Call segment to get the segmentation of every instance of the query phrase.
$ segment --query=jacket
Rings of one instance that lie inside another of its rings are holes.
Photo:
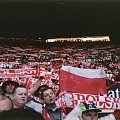
[[[50,116],[47,109],[44,107],[42,111],[42,114],[45,120],[51,120]],[[64,119],[66,116],[66,111],[64,109],[60,108],[61,110],[61,119],[59,120],[64,120]]]

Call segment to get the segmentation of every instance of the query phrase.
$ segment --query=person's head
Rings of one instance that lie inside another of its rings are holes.
[[[48,87],[48,86],[44,84],[44,85],[39,86],[37,90],[34,94],[36,97],[41,97],[41,91],[46,88]]]
[[[9,95],[13,94],[14,89],[18,86],[20,85],[16,82],[14,81],[5,81],[4,83],[3,81],[2,87],[3,93],[6,94],[11,94]]]
[[[15,89],[13,93],[13,99],[12,97],[13,104],[14,109],[15,108],[19,108],[24,107],[27,102],[28,93],[27,89],[23,86],[19,86],[16,88]]]
[[[101,112],[101,110],[96,108],[96,105],[93,103],[82,103],[81,102],[80,107],[82,110],[82,119],[85,120],[98,120],[98,112]]]
[[[116,70],[115,79],[114,77],[115,81],[116,81],[120,82],[120,70],[118,70],[117,72]]]
[[[12,103],[12,102],[9,98],[2,94],[0,96],[0,112],[8,110],[11,110],[13,106]]]
[[[51,104],[55,103],[56,99],[55,93],[54,92],[52,88],[48,87],[46,88],[44,88],[41,93],[41,98],[45,104]]]
[[[98,120],[98,113],[95,111],[89,111],[84,113],[83,112],[82,119],[85,120]]]
[[[53,87],[54,92],[57,92],[59,89],[59,84],[55,84],[54,89]]]
[[[13,110],[5,111],[0,113],[0,120],[44,120],[43,116],[39,113],[31,109],[11,109]]]

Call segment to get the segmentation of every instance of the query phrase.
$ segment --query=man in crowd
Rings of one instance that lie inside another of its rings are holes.
[[[41,98],[41,93],[42,89],[47,88],[45,87],[49,87],[46,85],[41,85],[41,87],[40,85],[35,93],[34,92],[34,97],[40,98],[39,99],[39,101],[35,100],[35,98],[30,99],[29,103],[28,101],[26,105],[31,108],[32,108],[36,111],[41,113],[42,112],[42,108],[43,102]]]
[[[4,95],[5,94],[0,93],[0,112],[8,110],[11,110],[13,106],[12,105],[12,101]]]
[[[41,91],[49,86],[45,84],[40,86],[39,86],[37,90],[35,91],[34,96],[39,97],[40,100],[42,100],[41,97]]]
[[[42,110],[42,105],[39,103],[32,101],[32,100],[31,98],[29,102],[28,99],[28,90],[23,86],[19,86],[15,88],[12,99],[13,103],[13,108],[18,108],[29,109],[33,109],[38,112],[41,112]]]
[[[41,112],[42,110],[42,106],[41,104],[36,102],[37,101],[32,101],[34,100],[30,97],[28,97],[28,91],[32,96],[39,87],[41,83],[42,79],[45,79],[43,78],[45,77],[41,76],[30,89],[27,90],[25,87],[20,87],[18,83],[18,82],[10,80],[4,81],[1,87],[3,92],[3,94],[9,98],[13,101],[13,107],[16,108],[20,108],[22,107],[27,108],[31,108],[35,110],[36,111]],[[12,100],[13,99],[15,100]]]
[[[27,102],[28,97],[28,93],[27,89],[23,86],[20,86],[16,87],[14,91],[12,100],[13,102],[13,108],[26,108],[26,106],[25,106]]]
[[[55,103],[56,99],[55,93],[54,92],[52,88],[48,87],[47,87],[43,89],[41,93],[41,98],[43,101],[45,105],[45,108],[44,108],[42,113],[45,119],[46,120],[62,120],[65,116],[65,111],[60,108],[57,107]]]
[[[94,103],[82,103],[78,105],[66,116],[65,120],[71,120],[69,119],[74,120],[118,120],[120,117],[120,110],[116,110],[112,113],[106,116],[99,118],[98,117],[98,113],[102,111],[103,110],[101,110],[97,108],[96,107]]]

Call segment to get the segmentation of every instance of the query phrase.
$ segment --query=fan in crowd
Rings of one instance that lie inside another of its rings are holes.
[[[113,113],[109,114],[106,116],[99,118],[98,117],[98,112],[99,114],[102,110],[97,108],[95,104],[96,103],[90,102],[88,103],[86,102],[82,103],[81,103],[75,106],[75,108],[67,115],[65,120],[71,120],[69,119],[74,120],[116,120],[120,119],[120,110],[118,110],[116,109]]]
[[[56,101],[56,97],[53,89],[49,87],[45,88],[44,88],[41,93],[41,98],[43,101],[45,105],[43,109],[42,114],[45,119],[46,120],[61,120],[65,118],[66,114],[65,110],[61,108],[57,107],[55,101]]]
[[[57,107],[56,102],[56,101],[60,96],[62,93],[59,88],[59,80],[53,80],[51,79],[51,83],[55,84],[54,85],[53,88],[49,87],[46,85],[41,85],[41,81],[43,80],[45,76],[41,76],[40,78],[37,78],[37,80],[30,88],[26,88],[26,86],[18,85],[21,84],[14,80],[10,80],[4,81],[1,87],[3,92],[4,93],[0,93],[0,119],[3,120],[13,120],[15,119],[20,120],[24,119],[25,120],[57,120],[107,120],[116,120],[120,119],[120,110],[116,110],[112,113],[104,117],[100,118],[99,119],[98,113],[102,111],[96,107],[94,103],[81,103],[75,107],[72,111],[68,109],[68,115],[66,115],[67,111],[65,109]],[[47,73],[49,71],[51,74],[54,73],[59,75],[60,69],[62,65],[71,66],[88,69],[88,68],[93,69],[102,69],[106,71],[107,81],[108,85],[114,84],[112,83],[115,82],[119,82],[120,80],[120,74],[119,67],[117,66],[119,62],[119,57],[116,49],[113,53],[109,52],[108,54],[111,53],[111,54],[116,53],[116,56],[114,62],[112,62],[112,58],[108,59],[109,58],[106,53],[102,54],[101,49],[92,49],[90,51],[89,47],[85,49],[80,50],[78,49],[74,46],[74,48],[70,49],[70,52],[66,47],[65,51],[63,49],[59,55],[59,51],[56,50],[54,55],[54,52],[51,48],[49,51],[50,54],[48,54],[48,51],[44,51],[44,53],[40,53],[42,57],[40,58],[38,63],[34,63],[34,66],[36,66],[42,71]],[[26,61],[20,62],[23,64],[19,64],[19,68],[25,67],[26,66],[32,68],[33,66],[25,63],[30,62],[28,58],[24,60]],[[29,54],[33,53],[33,55],[37,54],[38,50],[37,52],[35,48],[35,51],[31,49],[31,51]],[[30,96],[34,96],[40,99],[37,101],[33,98]],[[97,54],[93,54],[93,56],[90,55],[95,50]],[[65,52],[67,56],[61,56]],[[80,57],[82,57],[81,56],[85,58],[83,61]],[[58,59],[59,60],[55,61],[54,60],[58,58]],[[13,60],[11,64],[15,62]],[[50,81],[50,80],[46,81],[50,83]],[[43,118],[41,115],[42,112]],[[25,56],[23,57],[27,57],[29,56]]]
[[[5,81],[4,83],[3,81],[2,88],[3,92],[7,97],[11,98],[12,95],[15,88],[19,86],[19,84],[15,81]]]
[[[12,95],[15,88],[19,86],[19,83],[17,81],[13,80],[7,80],[3,82],[2,86],[2,90],[5,95],[10,98],[11,98]],[[43,76],[41,76],[35,83],[28,91],[30,94],[34,94],[36,90],[37,90],[40,85],[43,78]]]
[[[22,108],[26,109],[28,107],[26,105],[28,97],[28,93],[27,89],[23,86],[20,86],[16,87],[14,91],[12,96],[14,97],[12,98],[13,104],[13,108]]]
[[[38,112],[41,112],[42,110],[42,105],[39,103],[32,101],[32,99],[28,97],[28,91],[25,86],[21,86],[21,85],[17,87],[16,87],[14,91],[12,97],[13,95],[12,100],[13,104],[13,108],[20,108],[29,109],[33,109]]]
[[[0,93],[0,112],[8,110],[11,110],[13,107],[12,102],[9,98],[4,95],[5,94]]]
[[[41,93],[42,89],[49,87],[46,85],[42,85],[38,87],[37,91],[35,91],[34,96],[35,97],[31,99],[30,99],[29,103],[28,101],[26,105],[31,108],[35,110],[36,111],[41,113],[42,111],[43,104],[43,100],[41,98]],[[34,98],[40,98],[39,99],[39,101],[38,101]]]

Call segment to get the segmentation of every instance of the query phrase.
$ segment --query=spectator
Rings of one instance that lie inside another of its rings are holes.
[[[0,113],[0,120],[44,120],[43,116],[39,113],[31,109],[11,109],[13,110],[5,111]]]
[[[13,100],[13,108],[25,108],[26,110],[26,105],[28,96],[28,92],[27,89],[23,86],[17,86],[19,87],[15,88],[13,95],[12,102]]]
[[[19,86],[19,84],[15,81],[5,81],[4,83],[3,81],[2,87],[3,93],[10,98],[11,98],[12,95],[15,88]]]
[[[40,100],[42,100],[41,97],[41,91],[46,88],[48,87],[48,86],[44,84],[44,85],[39,86],[37,90],[34,94],[37,98],[38,96]]]
[[[113,113],[103,117],[99,118],[98,117],[98,113],[102,111],[101,110],[97,108],[96,107],[94,103],[81,103],[81,104],[76,106],[67,116],[65,120],[71,120],[69,119],[73,120],[71,119],[76,120],[116,120],[120,118],[120,110],[115,110]]]
[[[55,93],[59,90],[59,84],[55,84],[54,88],[53,89]]]
[[[34,97],[40,98],[39,99],[39,101],[36,101],[35,98],[31,99],[26,105],[31,108],[32,108],[36,111],[38,112],[42,112],[42,108],[43,102],[40,96],[41,96],[41,90],[49,86],[46,85],[43,85],[39,86],[39,87],[35,93],[34,92]]]
[[[2,90],[6,96],[8,96],[14,103],[13,102],[13,107],[16,108],[16,107],[19,108],[23,107],[26,108],[32,108],[37,111],[40,112],[42,111],[42,105],[39,103],[37,103],[33,101],[32,100],[29,96],[29,98],[28,100],[27,97],[28,99],[28,94],[27,96],[28,92],[30,92],[28,93],[33,94],[39,86],[41,82],[41,79],[43,79],[41,76],[36,82],[29,90],[29,91],[27,91],[27,89],[25,88],[21,88],[18,83],[14,81],[7,81],[3,82],[2,86]],[[18,87],[19,85],[19,88],[16,87]],[[22,100],[24,99],[25,101]],[[27,100],[27,101],[26,102],[26,98]],[[12,100],[13,99],[15,100]]]
[[[0,94],[0,112],[7,110],[13,109],[12,108],[12,101],[4,95],[2,94]]]
[[[120,70],[116,72],[115,82],[116,81],[120,83]]]
[[[45,119],[46,120],[62,120],[65,116],[65,111],[64,111],[60,108],[57,107],[55,103],[56,99],[55,93],[54,93],[53,89],[48,87],[48,88],[43,89],[41,93],[41,98],[43,101],[45,105],[45,108],[43,110],[43,112],[42,112]]]

